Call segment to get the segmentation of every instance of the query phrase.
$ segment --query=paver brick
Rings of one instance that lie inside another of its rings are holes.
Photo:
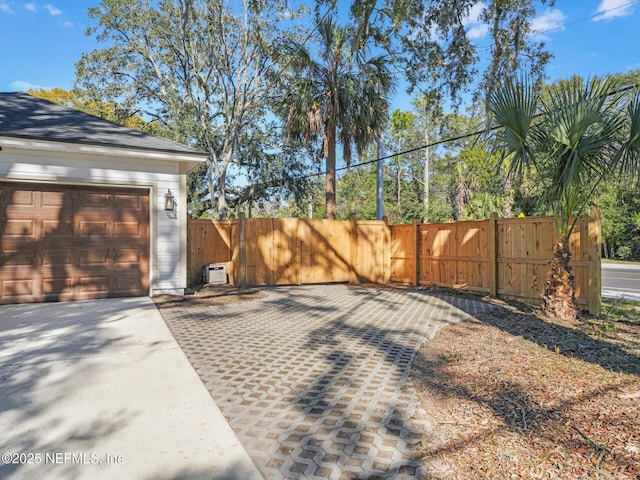
[[[425,470],[416,459],[412,446],[431,428],[413,393],[402,390],[414,358],[425,339],[432,338],[441,326],[461,320],[491,306],[485,303],[464,298],[431,295],[421,291],[334,285],[267,288],[265,298],[225,305],[160,309],[167,324],[256,465],[266,479],[323,479],[424,478]]]

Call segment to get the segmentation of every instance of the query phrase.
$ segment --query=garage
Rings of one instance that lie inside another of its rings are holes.
[[[135,189],[40,185],[2,182],[0,186],[0,224],[2,255],[0,259],[0,303],[15,303],[60,300],[80,300],[97,298],[147,295],[149,286],[149,206],[148,191]]]
[[[74,300],[166,294],[182,294],[187,286],[187,173],[208,158],[206,153],[177,142],[148,134],[104,120],[74,109],[22,93],[0,93],[0,304]]]

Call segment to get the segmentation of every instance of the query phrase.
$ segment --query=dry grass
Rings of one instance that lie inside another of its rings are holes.
[[[640,306],[632,306],[628,313],[600,318],[584,318],[573,323],[543,319],[538,312],[526,307],[503,304],[500,308],[469,321],[446,327],[432,340],[424,344],[413,365],[409,386],[417,395],[434,424],[436,433],[422,441],[420,454],[435,478],[496,479],[544,478],[554,479],[640,479]]]

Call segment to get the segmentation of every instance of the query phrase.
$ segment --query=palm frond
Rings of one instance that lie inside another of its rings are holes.
[[[629,121],[628,129],[626,133],[626,137],[623,141],[620,156],[620,171],[625,175],[635,176],[636,180],[640,180],[640,91],[636,90],[628,105],[627,110]]]
[[[497,135],[498,146],[505,154],[509,162],[509,173],[519,175],[535,162],[534,153],[534,145],[538,139],[536,132],[532,131],[532,126],[537,113],[538,98],[532,85],[525,80],[519,82],[510,77],[494,90],[489,101],[489,108],[496,124],[502,127]]]

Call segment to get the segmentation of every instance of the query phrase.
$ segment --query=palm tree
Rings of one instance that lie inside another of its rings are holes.
[[[327,218],[335,220],[336,210],[335,180],[336,162],[336,146],[338,142],[343,146],[343,159],[350,165],[352,144],[356,146],[358,153],[372,143],[381,132],[387,120],[390,94],[395,84],[382,56],[369,57],[366,42],[356,50],[351,49],[354,32],[351,28],[337,26],[333,18],[318,21],[316,25],[318,52],[314,54],[304,44],[295,42],[289,45],[289,54],[285,62],[290,67],[292,75],[284,80],[284,92],[278,106],[278,112],[283,119],[289,136],[307,143],[322,135],[322,154],[326,159],[326,202]]]
[[[630,100],[624,102],[625,97],[611,78],[593,78],[585,83],[576,79],[551,86],[544,98],[526,81],[506,80],[489,98],[489,107],[499,128],[496,136],[498,148],[504,155],[509,166],[509,174],[520,175],[529,169],[537,174],[544,189],[546,204],[555,211],[556,240],[554,244],[550,275],[545,285],[542,308],[545,314],[551,317],[570,319],[578,317],[574,294],[574,279],[571,273],[569,239],[577,218],[585,209],[601,181],[615,174],[638,174],[640,150],[640,94],[636,91]]]

